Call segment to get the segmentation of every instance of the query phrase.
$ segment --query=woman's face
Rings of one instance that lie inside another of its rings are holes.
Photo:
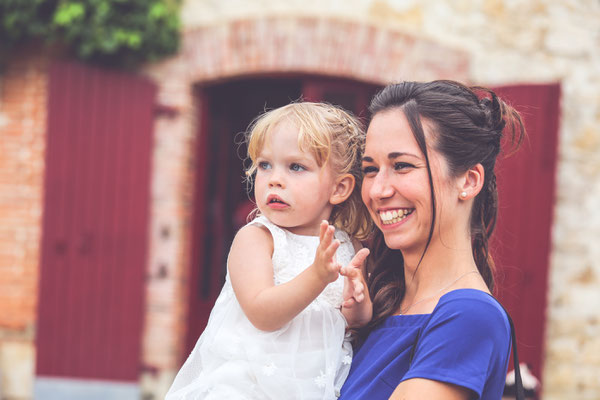
[[[380,112],[374,116],[367,131],[366,146],[362,164],[364,176],[362,187],[362,198],[370,213],[372,218],[383,234],[388,247],[409,252],[414,251],[422,253],[428,240],[432,219],[431,192],[426,160],[414,137],[404,113],[399,109],[391,109]],[[448,177],[447,164],[443,157],[431,148],[432,138],[431,125],[422,120],[428,145],[429,160],[436,196],[436,225],[432,238],[433,242],[447,225],[452,223],[452,205],[458,202],[455,180]]]

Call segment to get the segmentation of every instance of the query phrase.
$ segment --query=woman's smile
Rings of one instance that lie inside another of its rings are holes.
[[[388,226],[398,224],[403,221],[407,219],[409,215],[411,215],[415,208],[399,208],[397,209],[378,210],[381,222],[384,226]]]

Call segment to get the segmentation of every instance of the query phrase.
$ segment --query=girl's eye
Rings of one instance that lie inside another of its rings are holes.
[[[292,163],[290,166],[290,170],[297,172],[307,170],[301,165],[296,163]]]
[[[410,168],[414,168],[414,165],[404,162],[397,162],[395,163],[394,164],[394,170],[398,171],[405,170]]]
[[[375,173],[379,170],[374,166],[366,166],[362,168],[363,175],[368,175],[374,173]]]
[[[271,167],[269,163],[265,161],[262,161],[258,163],[258,168],[261,169],[265,170],[266,169],[270,169],[270,167]]]

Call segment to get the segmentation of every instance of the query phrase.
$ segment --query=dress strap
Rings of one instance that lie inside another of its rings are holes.
[[[516,389],[515,394],[516,400],[525,400],[525,396],[524,391],[521,374],[517,348],[516,333],[513,322],[508,311],[504,307],[495,297],[488,293],[500,306],[504,311],[506,315],[510,325],[511,331],[511,336],[513,355],[514,366],[515,380],[515,385]]]
[[[273,239],[274,249],[280,248],[280,244],[282,244],[286,239],[285,231],[281,228],[273,223],[267,218],[261,215],[252,220],[246,225],[260,225],[266,227],[270,232]]]

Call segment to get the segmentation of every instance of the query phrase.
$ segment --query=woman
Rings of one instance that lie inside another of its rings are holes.
[[[373,321],[360,333],[361,344],[354,358],[350,374],[342,390],[341,399],[501,399],[511,347],[511,330],[505,310],[490,294],[493,289],[493,262],[488,250],[488,240],[494,228],[498,204],[494,168],[503,135],[508,132],[513,144],[518,146],[525,134],[520,115],[490,91],[482,88],[470,88],[453,81],[436,81],[427,83],[407,82],[388,86],[375,96],[370,105],[371,116],[363,158],[362,198],[378,228],[373,243],[368,287],[373,303]]]

